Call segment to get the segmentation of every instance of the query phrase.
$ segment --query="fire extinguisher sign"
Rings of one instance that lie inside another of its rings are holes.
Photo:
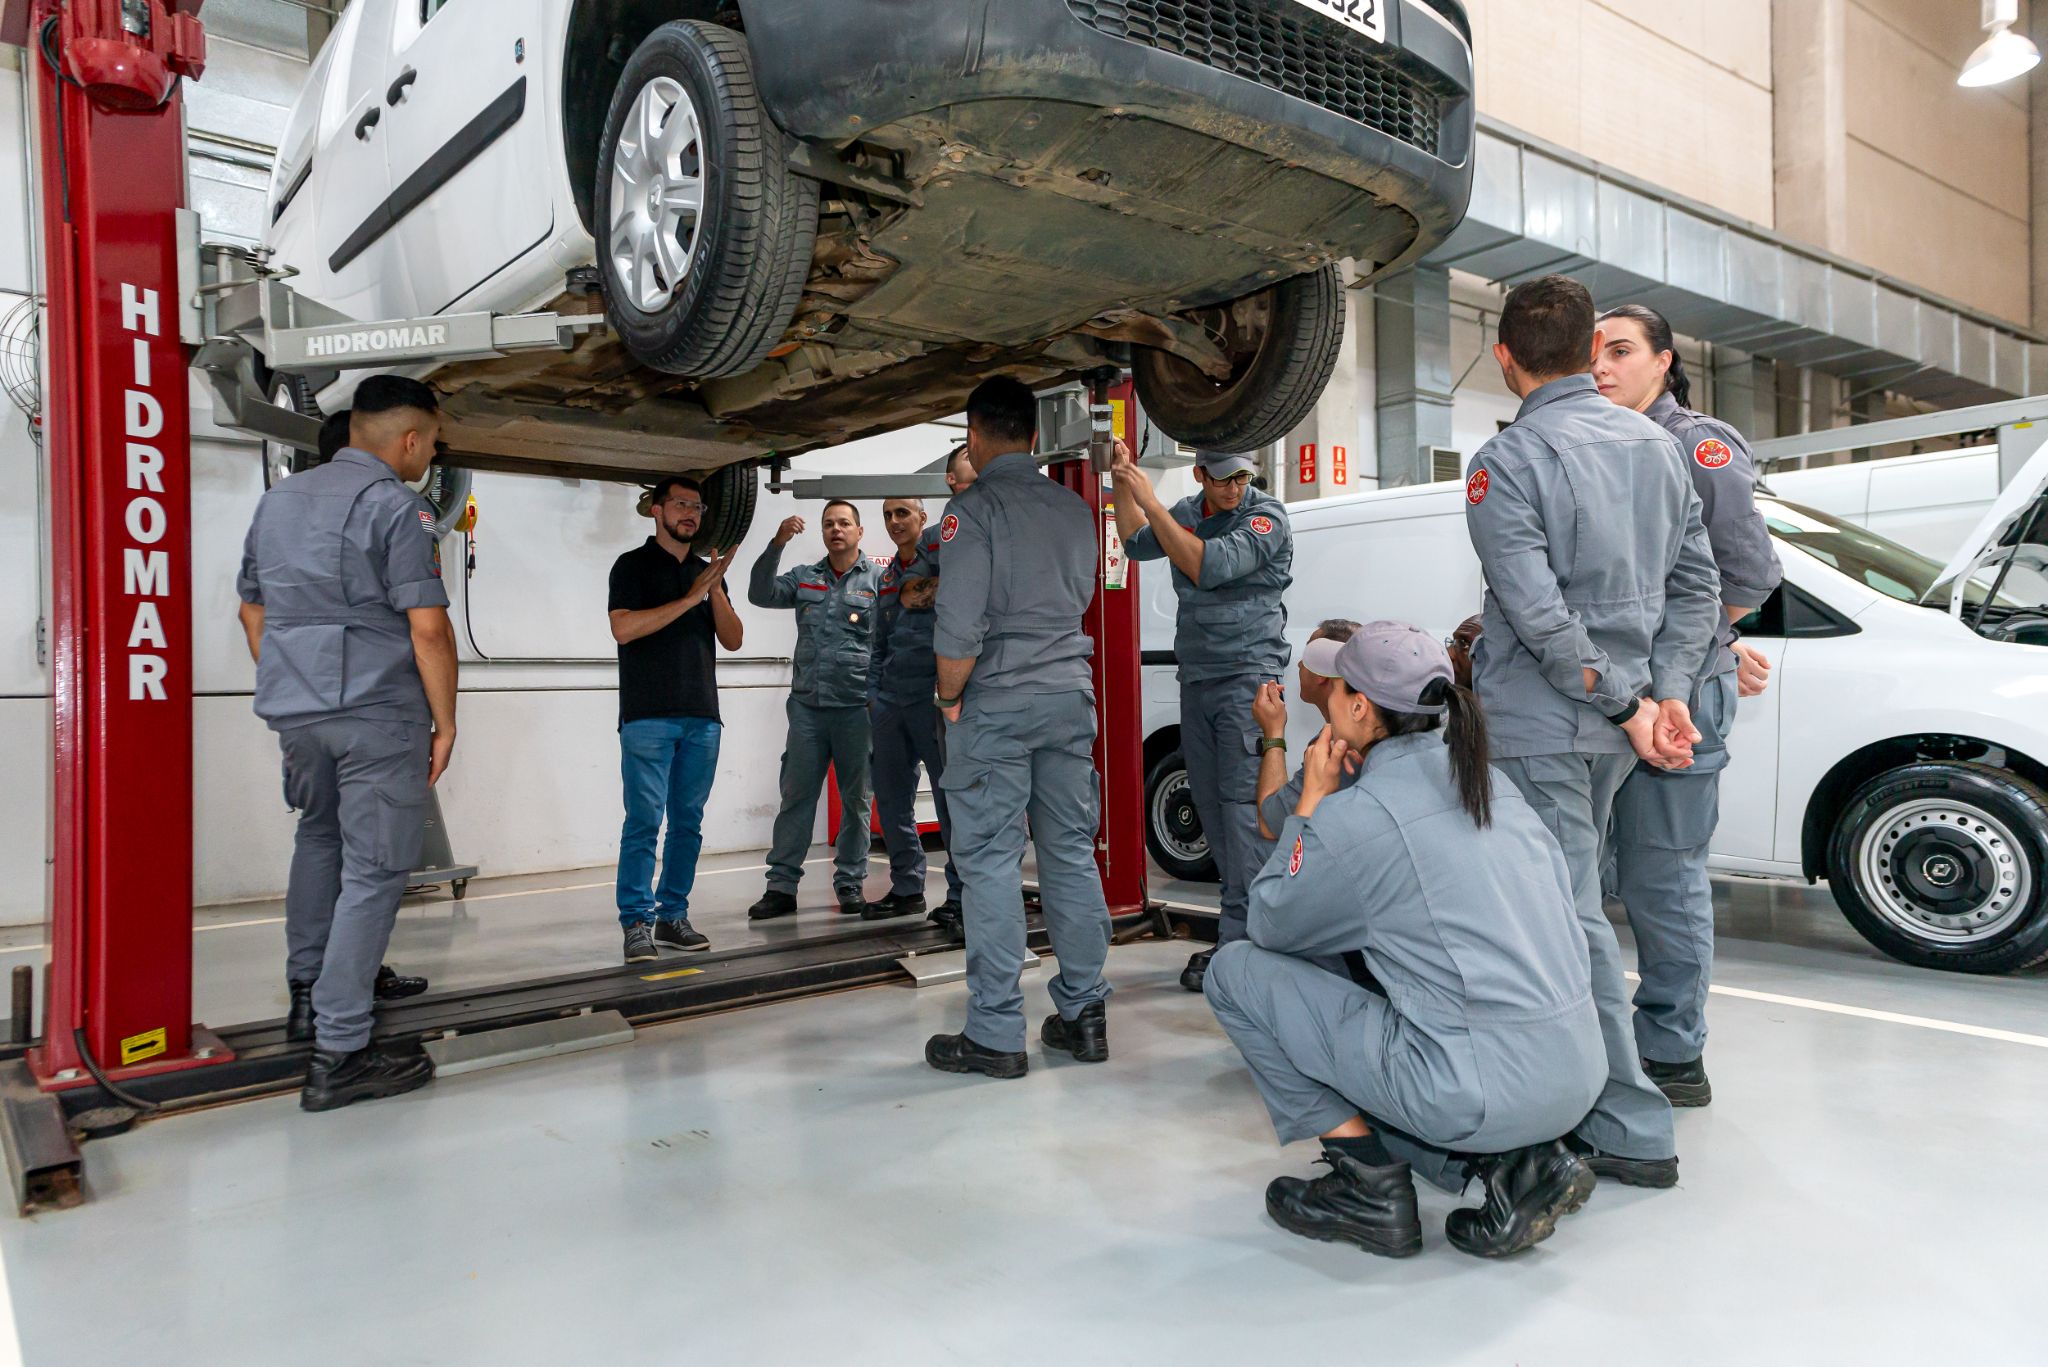
[[[1299,482],[1305,485],[1312,484],[1316,481],[1317,473],[1316,444],[1306,443],[1299,446],[1298,471]]]
[[[1338,485],[1348,485],[1348,470],[1347,449],[1342,446],[1333,446],[1331,454],[1331,474],[1333,482]]]

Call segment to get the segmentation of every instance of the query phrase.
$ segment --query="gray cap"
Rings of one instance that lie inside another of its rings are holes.
[[[1250,454],[1228,454],[1198,449],[1194,463],[1212,478],[1227,478],[1240,472],[1255,472],[1258,464],[1256,457]]]
[[[1454,674],[1446,651],[1438,637],[1402,622],[1378,621],[1362,625],[1340,649],[1336,658],[1338,672],[1348,685],[1380,707],[1399,712],[1440,715],[1447,711],[1447,703],[1441,700],[1429,704],[1421,700],[1424,693],[1436,679],[1448,686],[1454,683]]]
[[[1301,667],[1310,673],[1326,679],[1334,679],[1341,676],[1336,662],[1342,643],[1328,638],[1317,638],[1307,642],[1302,651],[1299,663]]]

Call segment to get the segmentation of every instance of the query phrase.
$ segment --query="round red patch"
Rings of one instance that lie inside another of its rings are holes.
[[[954,538],[959,526],[957,516],[949,514],[942,520],[940,538],[941,542],[949,542]]]
[[[1712,470],[1724,468],[1731,463],[1734,457],[1732,449],[1726,444],[1717,439],[1708,439],[1699,443],[1693,453],[1695,461],[1703,468]]]
[[[1468,480],[1466,486],[1466,496],[1469,504],[1476,505],[1482,503],[1489,489],[1490,479],[1488,472],[1483,468],[1473,471]]]
[[[1266,536],[1272,532],[1274,525],[1270,518],[1260,515],[1250,519],[1248,524],[1255,533]]]
[[[1299,835],[1293,847],[1289,861],[1287,873],[1291,877],[1298,873],[1303,861],[1303,840]]]

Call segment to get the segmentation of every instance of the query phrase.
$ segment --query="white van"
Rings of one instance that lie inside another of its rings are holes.
[[[1873,532],[1779,498],[1759,498],[1784,563],[1785,585],[1740,627],[1747,641],[1773,659],[1773,685],[1762,698],[1743,701],[1732,736],[1712,865],[1721,871],[1827,880],[1848,920],[1879,949],[1910,964],[1997,973],[2048,959],[2048,593],[2043,483],[2048,483],[2048,449],[2043,449],[1973,532],[1949,568]],[[1447,482],[1307,503],[1290,510],[1297,544],[1287,635],[1296,652],[1322,618],[1402,619],[1446,636],[1482,603],[1482,575],[1466,534],[1461,485]],[[1172,663],[1174,600],[1166,573],[1143,573],[1148,845],[1156,861],[1175,877],[1215,878],[1186,782],[1178,741],[1178,694]],[[1291,754],[1313,737],[1320,719],[1296,698],[1289,675]],[[1951,605],[1950,583],[1961,573],[1969,591]]]

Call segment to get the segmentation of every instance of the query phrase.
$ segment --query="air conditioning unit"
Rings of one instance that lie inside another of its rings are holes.
[[[1435,482],[1457,481],[1463,477],[1462,453],[1452,448],[1429,447],[1430,479]]]

